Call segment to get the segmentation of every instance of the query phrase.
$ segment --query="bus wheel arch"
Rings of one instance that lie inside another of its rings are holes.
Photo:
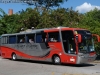
[[[11,59],[15,61],[16,59],[17,61],[17,57],[16,53],[13,52],[11,55]]]
[[[54,54],[52,57],[52,60],[53,64],[61,64],[61,59],[59,55],[58,54]]]

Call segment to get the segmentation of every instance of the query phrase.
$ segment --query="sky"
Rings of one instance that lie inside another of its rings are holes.
[[[100,9],[100,0],[68,0],[68,1],[61,4],[61,6],[62,8],[70,8],[73,7],[73,10],[75,10],[75,11],[78,10],[80,13],[85,13],[91,10],[93,10],[94,8]],[[14,2],[15,0],[12,0],[13,2],[12,3],[2,3],[7,1],[11,1],[11,0],[0,0],[0,8],[2,8],[7,14],[9,9],[13,9],[13,11],[15,13],[22,10],[23,9],[25,10],[26,8],[31,7],[31,8],[34,8],[34,6],[30,6],[24,3],[16,3]],[[17,0],[16,1],[17,1]]]

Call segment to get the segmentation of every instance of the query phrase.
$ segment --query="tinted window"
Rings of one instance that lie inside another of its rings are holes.
[[[29,43],[34,43],[35,41],[35,34],[27,34],[26,37],[26,42]]]
[[[17,35],[17,43],[25,43],[26,42],[24,33],[23,35]]]
[[[2,44],[8,44],[8,37],[7,36],[3,36],[1,40]]]
[[[16,36],[9,36],[9,44],[15,44],[17,39],[16,40]]]
[[[59,32],[50,32],[49,34],[48,32],[49,38],[49,42],[60,42],[60,39]]]

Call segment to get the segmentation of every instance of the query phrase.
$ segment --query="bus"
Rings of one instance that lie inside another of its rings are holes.
[[[1,35],[1,47],[0,45],[1,51],[1,57],[4,58],[15,60],[20,59],[26,59],[38,61],[42,61],[51,62],[55,64],[59,64],[63,63],[68,64],[81,64],[88,63],[94,61],[96,57],[96,53],[95,51],[93,37],[90,31],[85,29],[78,28],[62,27],[54,27],[56,28],[52,28],[36,29],[28,31],[25,31],[17,33],[9,34],[5,34]]]

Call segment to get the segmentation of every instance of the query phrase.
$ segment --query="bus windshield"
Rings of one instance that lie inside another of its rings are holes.
[[[81,30],[76,32],[78,32],[78,33],[82,35],[82,42],[78,44],[79,48],[79,52],[81,53],[85,53],[84,52],[86,53],[89,52],[93,52],[94,50],[94,44],[92,36],[90,32],[88,31],[82,30],[84,31]]]

